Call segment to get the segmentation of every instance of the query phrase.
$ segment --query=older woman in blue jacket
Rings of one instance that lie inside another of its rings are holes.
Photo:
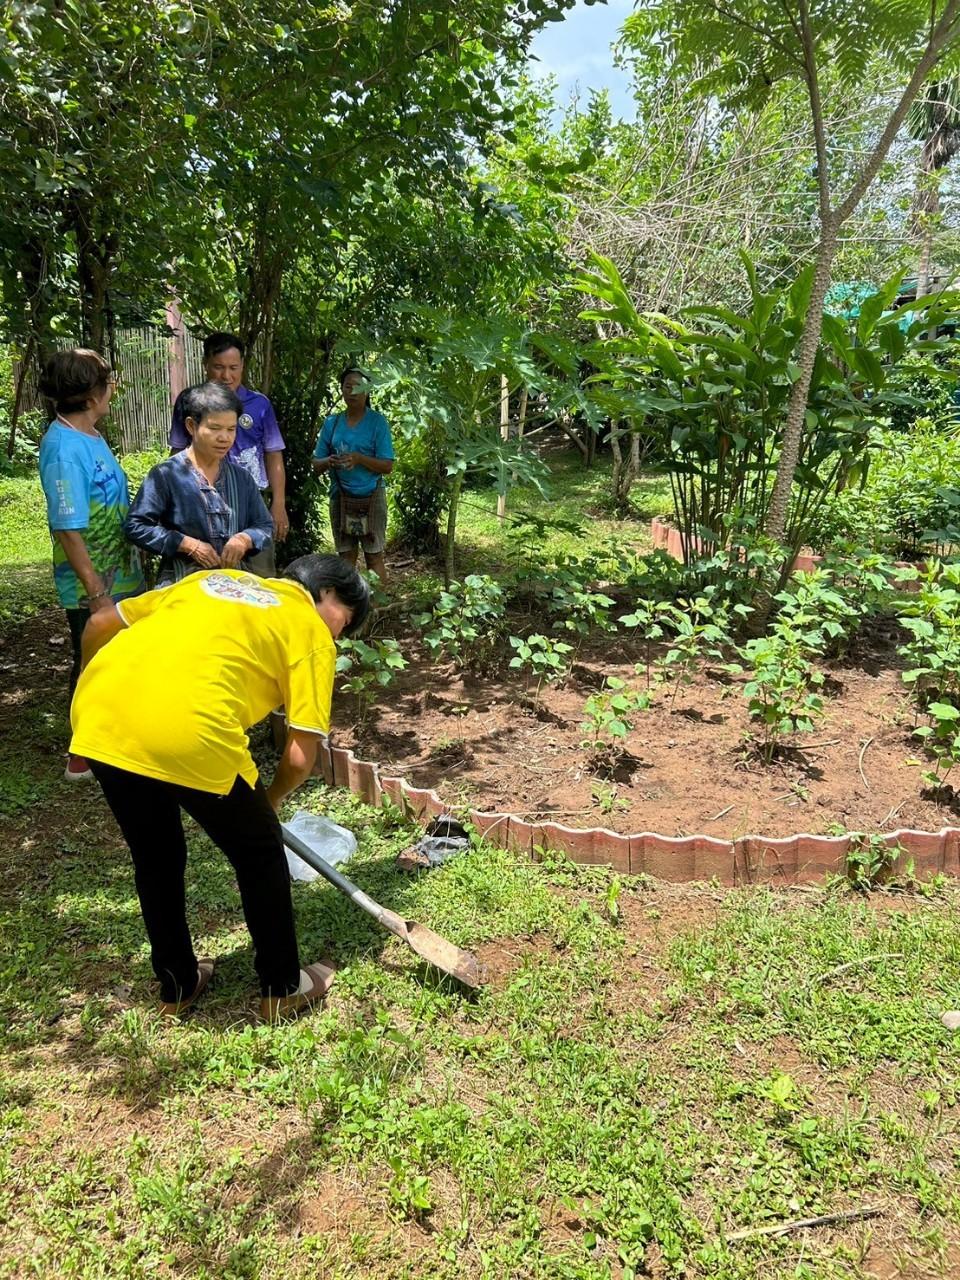
[[[183,396],[186,429],[192,439],[189,447],[158,464],[147,474],[131,506],[124,530],[132,543],[161,557],[158,586],[168,585],[197,570],[217,567],[244,568],[246,559],[262,550],[272,537],[273,522],[250,472],[226,459],[235,438],[241,406],[237,395],[222,383],[210,382],[188,389]]]

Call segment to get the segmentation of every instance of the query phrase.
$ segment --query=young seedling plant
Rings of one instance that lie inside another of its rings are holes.
[[[608,771],[613,768],[624,747],[627,736],[633,727],[632,715],[651,706],[653,698],[650,690],[631,690],[621,678],[609,676],[601,690],[587,698],[584,707],[582,747],[587,753],[593,771]]]
[[[748,700],[749,714],[757,726],[757,746],[764,763],[770,764],[783,740],[797,733],[811,732],[823,714],[823,699],[818,692],[824,682],[822,674],[811,667],[801,635],[784,619],[771,634],[749,641],[740,651],[751,676],[742,691]]]
[[[462,583],[454,581],[440,595],[432,611],[418,615],[412,620],[422,629],[424,645],[433,656],[449,656],[458,668],[469,667],[481,670],[490,662],[500,635],[505,608],[503,590],[496,581],[485,575],[468,575]]]
[[[357,638],[347,639],[338,642],[338,654],[335,671],[342,677],[341,687],[344,691],[355,695],[357,700],[357,721],[362,724],[368,715],[376,689],[388,687],[393,681],[396,673],[408,665],[395,640],[389,639],[368,642]]]
[[[511,669],[526,671],[537,677],[535,702],[539,702],[540,693],[543,685],[555,682],[565,676],[569,667],[569,655],[573,649],[572,645],[538,633],[525,638],[514,636],[509,636],[509,642],[515,653],[509,664]]]

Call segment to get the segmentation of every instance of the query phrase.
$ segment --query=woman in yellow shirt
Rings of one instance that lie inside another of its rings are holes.
[[[192,1005],[210,981],[214,962],[196,958],[186,920],[184,885],[186,849],[180,810],[192,816],[226,855],[235,869],[261,987],[261,1013],[268,1021],[298,1012],[324,996],[334,977],[326,965],[299,965],[287,865],[276,811],[283,799],[311,774],[319,736],[328,733],[336,654],[334,640],[361,627],[369,607],[369,589],[355,569],[338,557],[310,555],[291,562],[281,579],[263,580],[239,570],[221,569],[191,575],[174,585],[121,602],[92,616],[83,638],[84,666],[72,705],[73,751],[87,757],[129,847],[164,1013],[179,1013]],[[286,708],[289,736],[270,788],[263,787],[248,748],[246,731],[280,704]]]

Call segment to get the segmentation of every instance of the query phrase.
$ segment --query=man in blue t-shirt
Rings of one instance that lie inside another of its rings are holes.
[[[230,460],[250,472],[266,500],[273,519],[274,537],[259,553],[248,558],[247,564],[262,576],[276,576],[275,544],[284,541],[290,528],[285,506],[285,471],[283,453],[285,446],[272,405],[266,396],[242,385],[245,350],[242,340],[230,332],[214,332],[207,336],[203,345],[204,366],[207,380],[223,383],[238,395],[242,408],[234,442],[227,456]],[[183,403],[184,393],[180,393],[174,405],[169,440],[172,452],[180,452],[191,443],[186,429]]]
[[[394,455],[389,426],[385,418],[370,407],[367,378],[361,369],[347,368],[341,375],[341,388],[346,409],[325,419],[314,453],[313,467],[316,472],[330,471],[331,475],[330,515],[333,538],[338,554],[356,566],[361,545],[368,568],[377,574],[382,585],[386,580],[384,555],[387,519],[387,504],[383,478],[392,471]]]

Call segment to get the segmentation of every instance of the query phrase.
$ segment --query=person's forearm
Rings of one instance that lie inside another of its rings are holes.
[[[285,506],[285,471],[283,451],[271,451],[265,453],[264,458],[272,504],[281,507]]]
[[[356,455],[358,464],[375,473],[385,475],[391,473],[393,466],[393,460],[362,455]]]
[[[108,643],[125,625],[116,606],[112,605],[92,614],[83,631],[81,641],[81,669],[84,669],[96,653]]]
[[[56,531],[55,536],[62,547],[69,563],[87,593],[88,598],[92,599],[103,596],[109,598],[102,577],[93,565],[83,536],[85,531],[72,530],[68,531]]]
[[[287,742],[273,779],[266,791],[273,810],[278,810],[282,801],[311,775],[315,764],[318,744],[316,736],[293,731],[289,731]]]

